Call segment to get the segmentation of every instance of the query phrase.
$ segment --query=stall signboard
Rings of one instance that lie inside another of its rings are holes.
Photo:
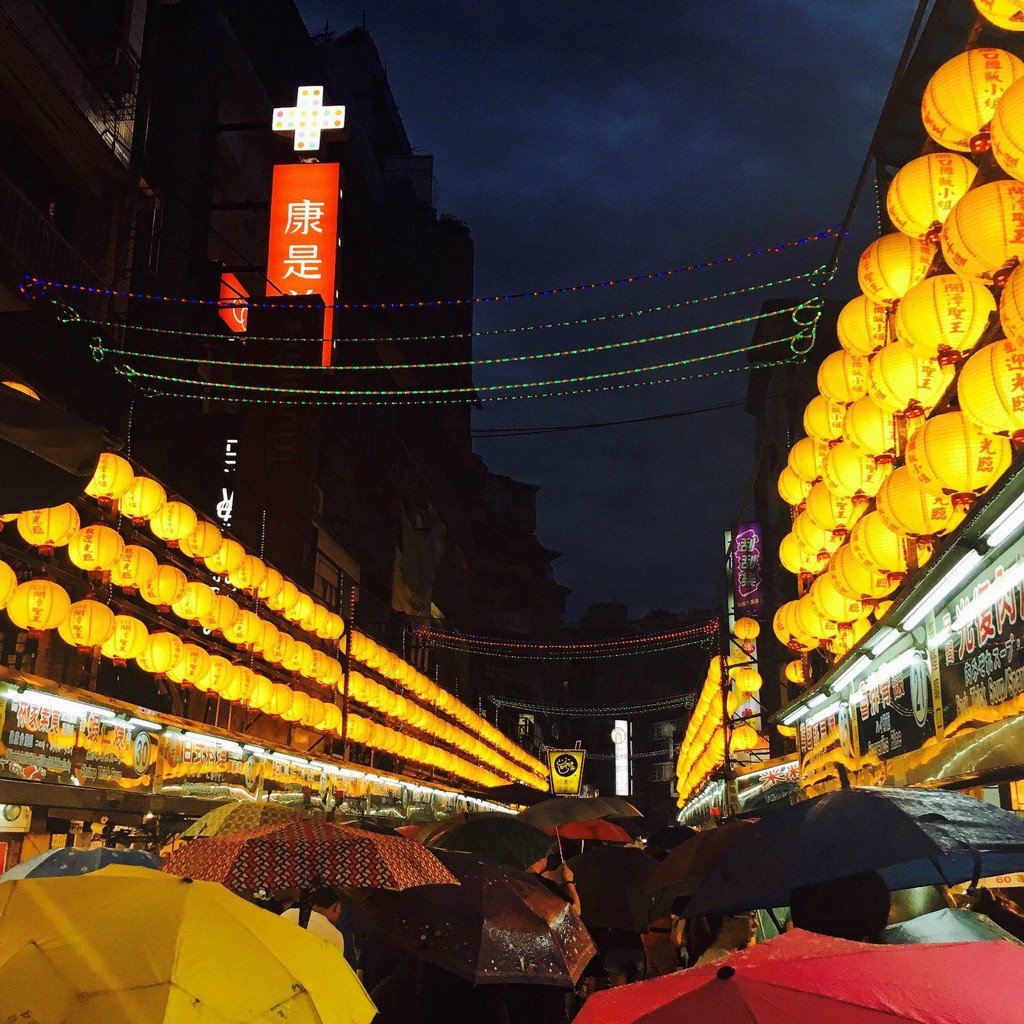
[[[575,796],[579,795],[582,779],[583,767],[586,753],[583,749],[561,750],[548,749],[548,757],[552,794],[558,796]]]
[[[78,716],[73,709],[60,708],[44,700],[36,700],[33,694],[26,692],[0,701],[2,708],[2,727],[0,731],[0,778],[27,781],[53,782],[70,781],[78,727]]]
[[[176,729],[168,729],[159,735],[158,756],[158,790],[164,793],[172,792],[178,795],[207,798],[255,799],[260,791],[264,759],[262,754],[245,749],[241,745],[209,737],[203,737]]]
[[[154,784],[157,758],[157,736],[144,728],[118,718],[103,718],[96,714],[82,714],[73,759],[73,775],[85,786],[131,791],[151,792]]]
[[[745,774],[737,777],[736,784],[737,809],[741,813],[747,813],[773,805],[789,803],[791,799],[799,790],[799,762],[795,759],[786,763],[767,766],[758,771]]]
[[[733,602],[736,618],[747,616],[757,619],[762,617],[764,609],[763,551],[760,525],[756,523],[744,523],[739,526],[734,536],[731,553]]]
[[[271,756],[264,760],[262,783],[262,791],[270,800],[287,801],[293,799],[311,807],[319,808],[329,813],[337,804],[338,790],[343,789],[341,777],[324,764],[303,762],[296,758]]]
[[[929,661],[924,651],[912,650],[892,660],[893,670],[883,669],[860,681],[849,697],[849,703],[842,701],[839,719],[839,735],[844,750],[862,757],[872,755],[883,761],[919,748],[936,734]]]

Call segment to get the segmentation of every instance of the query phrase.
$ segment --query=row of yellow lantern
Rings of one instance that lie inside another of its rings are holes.
[[[203,563],[210,572],[226,578],[232,586],[257,596],[272,609],[304,630],[326,640],[336,639],[343,635],[345,627],[342,619],[301,590],[272,566],[247,551],[241,543],[223,535],[215,524],[202,518],[185,502],[168,499],[165,489],[155,480],[135,473],[130,463],[120,456],[108,452],[101,455],[86,493],[108,507],[115,506],[137,524],[147,522],[154,535],[199,563]],[[56,546],[63,543],[62,520],[52,525],[40,523],[27,539],[32,543]]]
[[[397,655],[356,630],[351,637],[351,657],[424,702],[448,714],[499,752],[516,761],[537,778],[546,779],[546,770],[541,762],[531,756],[499,730]]]
[[[134,660],[144,671],[169,678],[232,702],[318,731],[340,735],[342,712],[334,701],[322,701],[242,665],[238,665],[166,630],[150,633],[141,621],[129,615],[116,615],[107,605],[88,599],[72,603],[65,589],[44,578],[19,584],[11,567],[0,561],[0,608],[5,608],[12,622],[20,628],[37,632],[54,629],[66,643],[79,648],[99,648],[102,654],[119,662]],[[502,778],[444,750],[408,737],[393,739],[401,734],[359,719],[349,738],[377,749],[399,754],[419,763],[449,771],[470,782],[485,785],[500,785]],[[340,678],[331,684],[342,686]]]

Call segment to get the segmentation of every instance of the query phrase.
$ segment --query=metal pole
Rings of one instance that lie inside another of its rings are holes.
[[[345,648],[345,662],[343,688],[341,741],[345,760],[349,760],[348,723],[350,683],[352,639],[355,627],[356,590],[354,581],[345,572],[344,581],[348,589],[348,617]]]

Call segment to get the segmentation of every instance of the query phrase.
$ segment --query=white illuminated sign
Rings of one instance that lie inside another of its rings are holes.
[[[612,737],[615,747],[614,757],[615,771],[615,792],[617,796],[628,796],[630,791],[629,752],[629,723],[625,720],[616,720],[612,733]]]
[[[339,130],[344,127],[345,106],[323,106],[323,86],[300,86],[297,95],[296,106],[274,109],[273,129],[276,133],[294,135],[294,151],[318,150],[320,146],[320,136],[323,131]]]

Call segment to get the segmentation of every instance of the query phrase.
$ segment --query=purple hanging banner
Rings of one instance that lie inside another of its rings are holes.
[[[756,523],[741,524],[734,538],[732,557],[732,573],[735,617],[747,616],[757,619],[762,617],[764,608],[763,579],[763,552],[760,526]]]

